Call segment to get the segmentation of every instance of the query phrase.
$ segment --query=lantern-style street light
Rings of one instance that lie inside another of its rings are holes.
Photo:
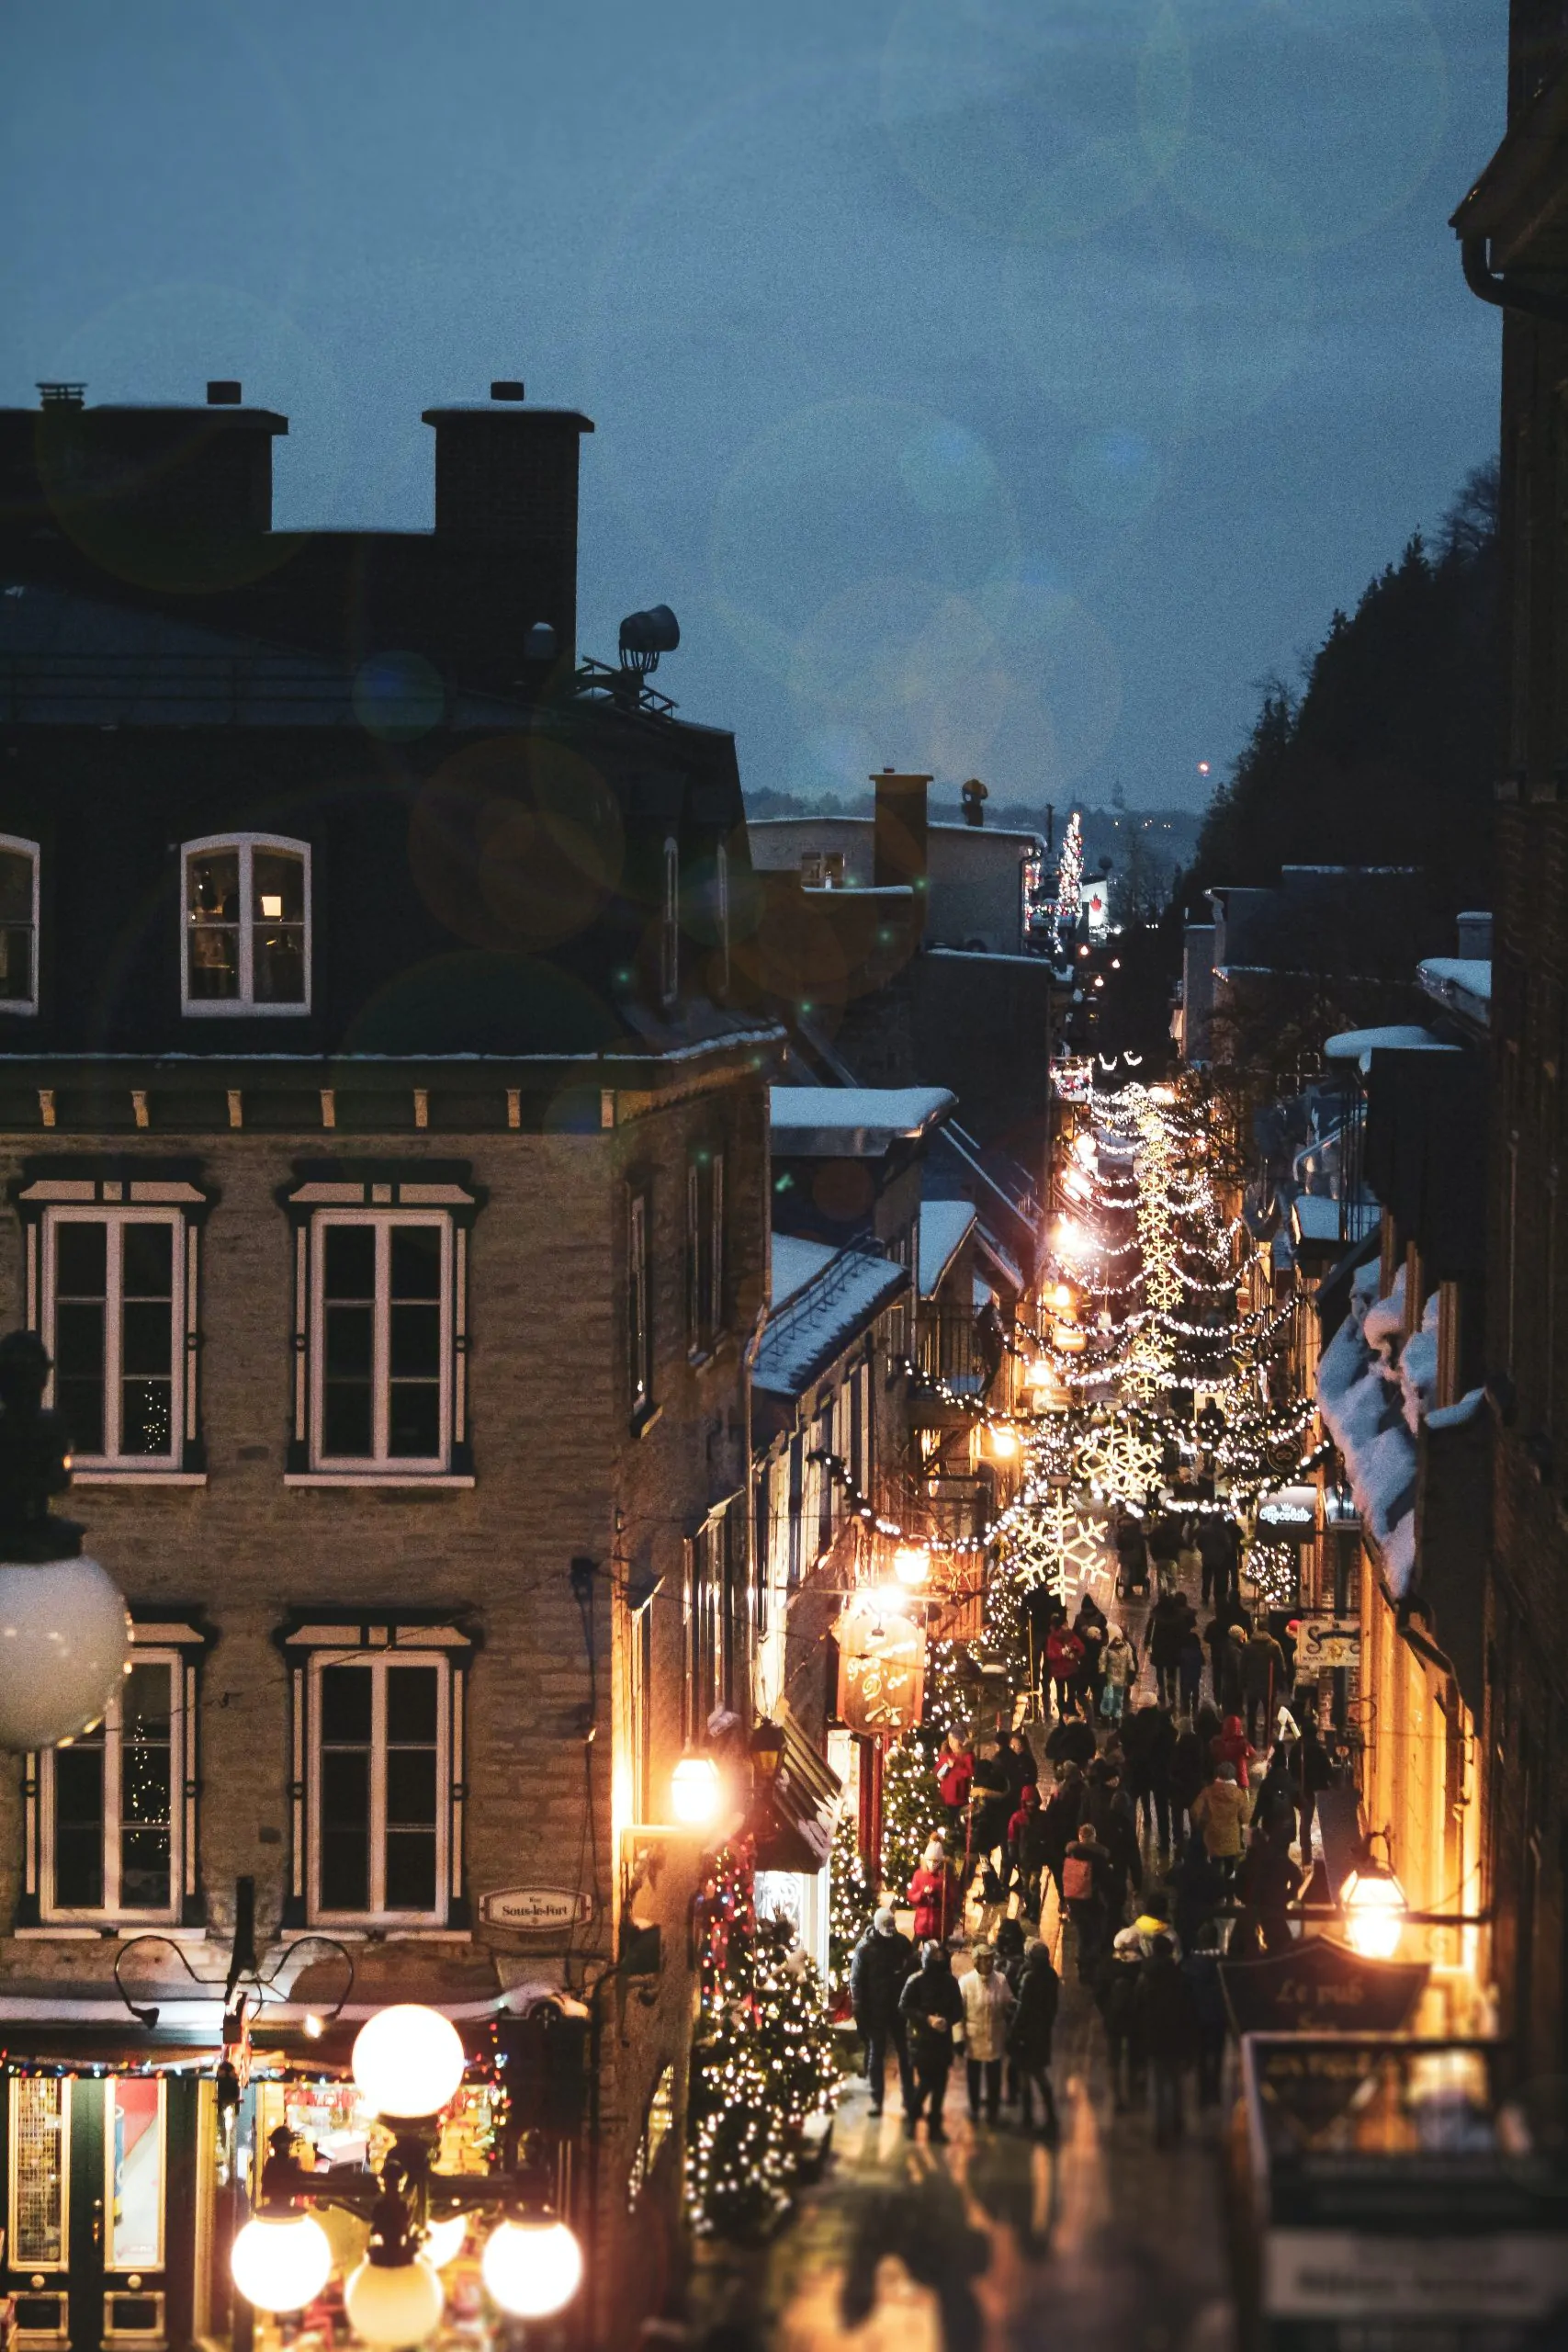
[[[1369,1836],[1367,1852],[1347,1876],[1340,1888],[1340,1900],[1346,1917],[1346,1934],[1352,1948],[1364,1958],[1388,1960],[1397,1951],[1408,1913],[1407,1898],[1400,1882],[1388,1862],[1379,1862],[1371,1850],[1372,1838],[1382,1836],[1387,1850],[1387,1832],[1373,1832]]]
[[[439,2324],[446,2301],[437,2269],[459,2252],[470,2213],[500,2215],[481,2254],[481,2271],[492,2301],[515,2317],[546,2318],[565,2308],[582,2280],[582,2253],[573,2231],[550,2209],[544,2166],[526,2162],[515,2170],[470,2175],[443,2175],[431,2163],[438,2140],[438,2116],[460,2086],[463,2066],[462,2042],[448,2019],[421,2005],[402,2004],[379,2011],[360,2030],[352,2059],[355,2082],[397,2134],[378,2175],[352,2170],[307,2171],[293,2154],[293,2135],[286,2125],[273,2132],[256,2212],[234,2238],[230,2267],[239,2292],[263,2311],[298,2311],[319,2294],[332,2270],[327,2237],[307,2208],[329,2204],[357,2214],[370,2223],[367,2252],[344,2286],[344,2312],[356,2335],[372,2346],[410,2346],[422,2344]]]
[[[17,1752],[57,1747],[102,1717],[123,1677],[130,1648],[130,1624],[123,1598],[101,1566],[82,1555],[80,1525],[51,1515],[50,1501],[71,1485],[69,1443],[61,1417],[42,1406],[51,1362],[36,1332],[13,1332],[0,1341],[0,1748]]]

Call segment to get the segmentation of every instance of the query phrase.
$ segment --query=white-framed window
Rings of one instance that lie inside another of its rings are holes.
[[[186,1015],[235,1014],[299,1015],[310,1012],[311,956],[310,850],[303,842],[260,834],[234,834],[187,842],[182,848],[182,1007]]]
[[[76,1464],[105,1469],[174,1469],[183,1461],[186,1423],[186,1351],[189,1240],[186,1220],[177,1208],[52,1205],[44,1214],[42,1329],[53,1366],[51,1400],[65,1419]]]
[[[200,1661],[216,1636],[204,1622],[150,1618],[144,1611],[134,1624],[130,1665],[102,1718],[66,1745],[28,1756],[23,1781],[23,1864],[17,1925],[33,1928],[56,1925],[201,1925],[205,1916],[197,1875],[197,1692]]]
[[[660,933],[660,978],[661,1001],[667,1008],[674,1002],[679,988],[679,925],[680,863],[677,841],[668,837],[663,846],[663,880]]]
[[[180,1918],[183,1850],[183,1663],[177,1652],[138,1650],[103,1719],[66,1746],[39,1757],[41,1916],[45,1923],[130,1919],[171,1923]]]
[[[39,915],[39,851],[38,843],[0,832],[0,1013],[30,1014],[38,1012],[38,951]]]
[[[290,1669],[293,1719],[293,1849],[285,1924],[344,1928],[442,1929],[468,1924],[464,1879],[464,1725],[467,1671],[475,1638],[457,1623],[400,1621],[308,1622],[304,1611],[276,1636]]]
[[[291,1482],[472,1484],[467,1433],[467,1276],[468,1229],[483,1195],[468,1184],[466,1165],[429,1162],[366,1176],[333,1163],[318,1182],[309,1173],[284,1199],[296,1226],[295,1434],[286,1475]]]

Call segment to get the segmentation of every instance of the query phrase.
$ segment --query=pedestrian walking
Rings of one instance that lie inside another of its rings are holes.
[[[1138,1653],[1123,1628],[1119,1625],[1109,1630],[1101,1655],[1102,1683],[1100,1709],[1102,1717],[1111,1724],[1119,1723],[1123,1715],[1128,1690],[1136,1680],[1139,1669]]]
[[[1070,1760],[1083,1767],[1092,1760],[1097,1751],[1097,1738],[1093,1726],[1081,1716],[1072,1714],[1061,1718],[1054,1724],[1046,1739],[1044,1751],[1047,1761],[1059,1766]]]
[[[1149,1653],[1156,1668],[1159,1704],[1168,1708],[1176,1703],[1179,1689],[1178,1664],[1190,1625],[1194,1622],[1185,1595],[1174,1590],[1160,1597],[1150,1617],[1147,1640]]]
[[[1192,1724],[1176,1733],[1168,1776],[1173,1849],[1179,1849],[1190,1826],[1191,1807],[1213,1767],[1207,1744]]]
[[[1227,1763],[1234,1765],[1238,1784],[1245,1789],[1250,1786],[1249,1766],[1257,1760],[1257,1753],[1248,1742],[1240,1713],[1231,1713],[1225,1717],[1220,1732],[1211,1744],[1211,1757],[1215,1767]]]
[[[1197,2022],[1197,2097],[1201,2109],[1216,2106],[1220,2101],[1224,2053],[1229,2033],[1229,2016],[1219,1970],[1220,1955],[1217,1927],[1211,1918],[1199,1927],[1194,1942],[1188,1946],[1179,1964],[1190,1994]]]
[[[1196,1519],[1190,1518],[1182,1523],[1177,1563],[1178,1572],[1184,1589],[1190,1593],[1201,1583],[1203,1564],[1199,1540],[1199,1528]]]
[[[1201,1829],[1194,1828],[1188,1836],[1168,1872],[1167,1883],[1173,1901],[1172,1922],[1181,1950],[1189,1951],[1199,1941],[1202,1928],[1212,1924],[1227,1891],[1224,1870],[1208,1852]]]
[[[953,1931],[962,1912],[955,1872],[939,1837],[931,1838],[923,1851],[920,1864],[913,1875],[907,1896],[913,1908],[913,1937],[917,1946],[931,1940],[942,1944]]]
[[[1154,2103],[1156,2147],[1171,2147],[1183,2132],[1182,2084],[1185,2070],[1197,2057],[1200,2039],[1198,2018],[1191,1990],[1180,1973],[1169,1938],[1156,1935],[1147,1960],[1142,1966],[1134,2003],[1146,2058]]]
[[[1243,1905],[1231,1939],[1231,1951],[1238,1957],[1251,1957],[1260,1948],[1268,1955],[1291,1951],[1293,1942],[1287,1907],[1299,1892],[1302,1873],[1291,1852],[1291,1832],[1288,1821],[1278,1815],[1253,1832],[1237,1873],[1237,1890]]]
[[[1199,1547],[1201,1564],[1201,1597],[1202,1604],[1218,1607],[1227,1600],[1235,1583],[1234,1562],[1235,1548],[1235,1531],[1234,1522],[1217,1513],[1204,1516],[1199,1527]]]
[[[1043,2136],[1051,2143],[1058,2136],[1059,2121],[1051,2077],[1053,2037],[1060,1999],[1060,1982],[1044,1942],[1035,1942],[1025,1956],[1017,1985],[1015,2004],[1008,2032],[1008,2052],[1018,2076],[1021,2128],[1032,2130],[1034,2098],[1040,2099]]]
[[[1010,1810],[1009,1781],[1000,1741],[991,1742],[976,1760],[969,1792],[970,1824],[964,1883],[965,1892],[972,1874],[988,1865],[996,1869],[1004,1846]]]
[[[1087,1589],[1081,1596],[1077,1614],[1072,1629],[1083,1649],[1077,1678],[1077,1692],[1082,1713],[1091,1721],[1098,1710],[1104,1678],[1103,1649],[1110,1631],[1107,1619]]]
[[[1257,1746],[1267,1737],[1272,1719],[1275,1690],[1283,1690],[1286,1687],[1284,1654],[1280,1643],[1264,1624],[1259,1624],[1246,1643],[1242,1669],[1247,1734]]]
[[[1055,1706],[1058,1715],[1064,1717],[1077,1712],[1077,1679],[1083,1658],[1083,1645],[1077,1634],[1065,1623],[1053,1627],[1047,1638],[1046,1667],[1053,1688]]]
[[[1083,1817],[1092,1822],[1109,1860],[1111,1872],[1110,1896],[1113,1921],[1119,1921],[1124,1914],[1129,1892],[1140,1893],[1143,1885],[1143,1865],[1133,1809],[1122,1787],[1120,1770],[1112,1758],[1101,1757],[1089,1767],[1085,1778]]]
[[[1303,1863],[1310,1868],[1313,1862],[1313,1835],[1317,1800],[1324,1789],[1333,1784],[1334,1768],[1320,1738],[1315,1716],[1308,1713],[1303,1721],[1302,1736],[1296,1747],[1297,1795],[1299,1810],[1299,1850]]]
[[[1111,1930],[1111,1865],[1092,1821],[1085,1820],[1065,1852],[1062,1877],[1062,1895],[1077,1938],[1079,1981],[1091,1982]]]
[[[1190,1619],[1177,1654],[1178,1702],[1180,1713],[1190,1724],[1194,1717],[1200,1702],[1205,1661],[1204,1647],[1194,1619]]]
[[[914,2091],[906,2113],[905,2134],[912,2139],[923,2113],[929,2118],[929,2139],[934,2143],[946,2140],[942,2109],[954,2053],[962,2042],[964,2009],[963,1998],[942,1944],[929,1940],[922,1948],[920,1967],[907,1980],[898,2004],[907,2030]]]
[[[1145,2067],[1134,1996],[1145,1957],[1144,1943],[1134,1928],[1119,1932],[1111,1950],[1102,1959],[1095,1979],[1095,1996],[1106,2039],[1114,2111],[1123,2113],[1142,2094]]]
[[[1117,1519],[1115,1539],[1118,1559],[1118,1597],[1127,1600],[1135,1592],[1146,1593],[1148,1586],[1148,1557],[1145,1535],[1137,1518],[1129,1512],[1120,1511]]]
[[[1006,2053],[1008,2024],[1014,2005],[1012,1993],[1004,1974],[997,1968],[995,1952],[987,1943],[978,1943],[974,1951],[974,1967],[961,1979],[969,2115],[972,2123],[980,2121],[983,2099],[985,2119],[993,2127],[999,2119],[1003,2061]]]
[[[898,1930],[892,1907],[884,1905],[875,1912],[872,1924],[853,1948],[850,1971],[851,2011],[863,2043],[872,2116],[880,2117],[884,2108],[886,2061],[890,2049],[897,2060],[903,2107],[908,2109],[911,2089],[907,2036],[897,2003],[915,1962],[912,1941]]]
[[[1083,1818],[1085,1786],[1082,1767],[1071,1760],[1063,1767],[1063,1777],[1043,1810],[1039,1834],[1043,1862],[1055,1883],[1059,1903],[1062,1899],[1062,1875],[1066,1853]]]
[[[1218,1864],[1227,1883],[1234,1876],[1243,1848],[1243,1832],[1247,1816],[1247,1795],[1238,1783],[1235,1766],[1227,1761],[1219,1766],[1215,1779],[1202,1789],[1192,1809],[1192,1819],[1212,1860]]]
[[[935,1764],[935,1777],[941,1800],[947,1808],[956,1833],[952,1841],[954,1849],[961,1846],[975,1759],[970,1747],[957,1731],[950,1729],[944,1736]]]
[[[1028,1907],[1028,1894],[1024,1874],[1023,1852],[1027,1832],[1032,1820],[1038,1820],[1041,1809],[1039,1790],[1032,1784],[1024,1787],[1021,1793],[1020,1803],[1009,1820],[1007,1833],[1007,1868],[1005,1885],[1010,1892],[1016,1886]]]
[[[1145,1700],[1122,1725],[1122,1744],[1126,1760],[1126,1785],[1135,1804],[1143,1834],[1156,1833],[1160,1855],[1168,1854],[1170,1842],[1170,1772],[1177,1736],[1168,1712],[1153,1699]]]

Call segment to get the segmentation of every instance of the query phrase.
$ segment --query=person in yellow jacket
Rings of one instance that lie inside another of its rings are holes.
[[[1219,1765],[1215,1779],[1202,1789],[1190,1811],[1193,1826],[1199,1830],[1210,1858],[1219,1865],[1228,1882],[1234,1875],[1243,1849],[1243,1834],[1250,1811],[1248,1793],[1239,1786],[1235,1765],[1227,1761]]]

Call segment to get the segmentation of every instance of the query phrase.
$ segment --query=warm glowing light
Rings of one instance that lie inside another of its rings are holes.
[[[130,1620],[123,1599],[104,1569],[92,1559],[82,1556],[51,1562],[0,1565],[0,1748],[15,1752],[51,1747],[75,1736],[100,1719],[129,1668]]]
[[[1073,1291],[1068,1283],[1062,1282],[1055,1285],[1052,1293],[1052,1302],[1058,1309],[1070,1309],[1073,1304]]]
[[[717,1816],[721,1795],[718,1769],[713,1757],[688,1753],[677,1761],[671,1776],[671,1803],[676,1821],[683,1826],[698,1828],[708,1826]]]
[[[1361,1957],[1385,1960],[1393,1958],[1399,1946],[1408,1906],[1404,1889],[1391,1870],[1370,1860],[1352,1871],[1341,1885],[1340,1899],[1346,1913],[1348,1941]]]
[[[1091,1188],[1086,1176],[1076,1169],[1069,1169],[1064,1179],[1064,1189],[1069,1196],[1077,1202],[1087,1204],[1091,1197]]]
[[[1098,1156],[1096,1145],[1091,1136],[1084,1132],[1076,1138],[1073,1147],[1074,1156],[1086,1170],[1093,1170],[1097,1163]]]
[[[1053,1329],[1053,1343],[1061,1353],[1075,1354],[1083,1352],[1088,1345],[1087,1335],[1078,1326],[1059,1321]]]
[[[914,1545],[899,1545],[894,1554],[894,1571],[900,1584],[907,1587],[917,1587],[925,1582],[930,1569],[930,1555],[924,1548]]]
[[[989,1430],[989,1445],[993,1460],[1007,1461],[1015,1458],[1019,1452],[1019,1441],[1015,1433],[1009,1429],[998,1427]]]
[[[260,894],[260,910],[264,921],[272,922],[281,920],[283,915],[283,899],[279,894]]]
[[[421,2249],[422,2256],[436,2271],[444,2268],[461,2253],[468,2233],[468,2216],[462,2212],[431,2222],[427,2229]]]
[[[445,2304],[444,2291],[435,2272],[423,2256],[407,2263],[387,2266],[363,2261],[348,2278],[344,2292],[344,2312],[355,2334],[368,2345],[400,2347],[421,2345],[440,2321]]]
[[[1198,762],[1198,772],[1201,775],[1207,776],[1211,771],[1210,762],[1206,761]]]
[[[1175,1102],[1177,1096],[1175,1086],[1168,1084],[1155,1084],[1147,1089],[1149,1100],[1153,1102],[1168,1105]]]
[[[317,2300],[332,2273],[332,2248],[323,2228],[310,2214],[300,2212],[274,2217],[257,2216],[248,2221],[234,2238],[229,2260],[235,2287],[249,2303],[266,2312],[298,2312]]]
[[[1032,1360],[1026,1368],[1025,1376],[1026,1385],[1032,1391],[1048,1388],[1053,1385],[1054,1375],[1048,1360],[1042,1356]]]
[[[324,2030],[324,2021],[319,2013],[308,2012],[303,2021],[303,2030],[308,2039],[317,2040],[321,2038]]]
[[[1119,956],[1111,958],[1111,965],[1110,968],[1112,970],[1120,970],[1121,965]]]
[[[502,2222],[488,2240],[480,2261],[484,2283],[493,2301],[508,2312],[523,2318],[542,2318],[558,2312],[572,2298],[581,2284],[583,2268],[581,2250],[572,2231],[558,2218],[542,2218]]]
[[[415,2004],[396,2004],[377,2012],[358,2032],[351,2059],[355,2082],[377,2113],[395,2117],[423,2117],[435,2114],[448,2105],[461,2083],[465,2062],[462,2041],[449,2019],[429,2007]]]

